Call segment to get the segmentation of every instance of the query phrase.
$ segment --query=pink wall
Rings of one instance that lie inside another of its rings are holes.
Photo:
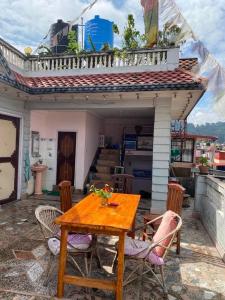
[[[31,130],[39,131],[41,138],[48,138],[55,139],[57,146],[58,131],[71,131],[77,133],[76,138],[75,182],[75,186],[78,190],[83,188],[83,183],[89,169],[92,160],[96,151],[98,143],[98,136],[100,123],[99,119],[92,115],[86,112],[80,111],[31,111]],[[55,156],[54,164],[55,164],[54,173],[54,177],[56,180],[56,171],[57,159]]]

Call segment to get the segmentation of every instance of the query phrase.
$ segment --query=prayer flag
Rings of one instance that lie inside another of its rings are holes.
[[[158,36],[158,0],[141,0],[141,5],[143,6],[144,10],[144,18],[145,28],[145,32],[147,39],[147,44],[146,46],[151,48],[152,47],[157,44]]]

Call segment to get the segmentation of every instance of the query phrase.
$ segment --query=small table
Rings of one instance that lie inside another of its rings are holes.
[[[140,195],[125,194],[113,193],[112,198],[108,201],[119,203],[117,207],[110,206],[106,207],[101,207],[100,202],[100,198],[93,194],[91,194],[86,197],[76,205],[55,220],[56,224],[61,225],[61,239],[59,265],[58,278],[57,297],[62,298],[64,295],[64,283],[88,287],[115,291],[117,300],[123,300],[123,284],[124,262],[124,243],[126,232],[130,231],[134,224],[137,209],[140,199]],[[92,278],[67,275],[66,276],[65,271],[67,252],[67,237],[69,231],[75,231],[81,233],[91,233],[118,236],[119,238],[118,251],[118,262],[117,281],[96,279]]]

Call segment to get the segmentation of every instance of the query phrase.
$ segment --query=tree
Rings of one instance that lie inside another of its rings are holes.
[[[163,27],[163,30],[158,32],[158,46],[163,47],[173,46],[177,46],[178,44],[177,39],[178,41],[178,36],[179,36],[181,32],[181,28],[176,25],[171,25],[171,24],[167,22]]]
[[[80,50],[80,49],[77,38],[77,32],[73,30],[70,30],[68,34],[68,41],[67,52],[70,54],[77,54],[75,55],[79,54]]]

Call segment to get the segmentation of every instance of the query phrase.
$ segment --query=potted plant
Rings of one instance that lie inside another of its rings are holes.
[[[205,157],[201,156],[199,160],[200,165],[199,166],[200,174],[208,174],[209,172],[209,166],[207,157]]]
[[[108,201],[110,197],[111,199],[113,190],[108,184],[104,184],[106,185],[101,189],[97,189],[93,184],[90,188],[90,192],[91,192],[99,197],[101,201],[101,206],[108,206]]]

